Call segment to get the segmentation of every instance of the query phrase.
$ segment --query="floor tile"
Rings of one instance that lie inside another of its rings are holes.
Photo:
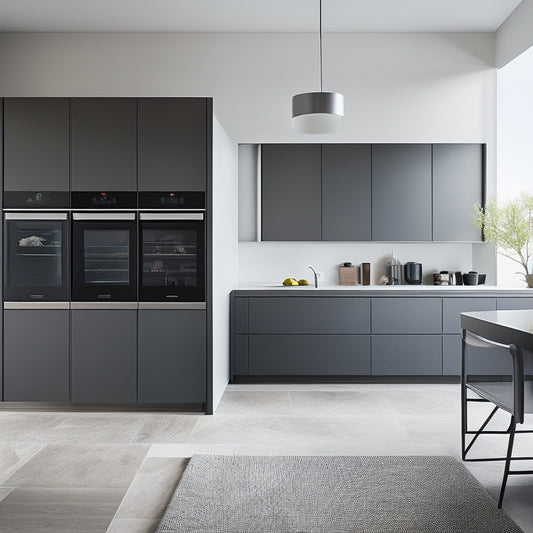
[[[234,454],[234,444],[173,444],[168,443],[164,444],[153,444],[147,454],[147,458],[156,457],[166,457],[189,458],[196,454],[232,455]]]
[[[142,465],[130,486],[116,514],[114,519],[160,519],[179,481],[184,470],[188,463],[188,459],[180,458],[147,458]]]
[[[140,467],[148,450],[148,446],[142,445],[100,445],[91,446],[77,445],[47,445],[15,473],[5,481],[5,485],[17,487],[78,488],[127,488]]]
[[[0,486],[8,478],[19,468],[22,466],[42,448],[44,444],[29,442],[21,442],[19,443],[0,443]]]
[[[14,489],[10,487],[9,487],[0,487],[0,502]]]
[[[230,414],[233,416],[265,416],[288,415],[292,415],[292,409],[291,402],[288,391],[228,391],[224,395],[216,411],[218,415]]]
[[[107,530],[107,533],[154,533],[159,525],[160,520],[142,519],[114,519]]]
[[[36,489],[14,488],[5,499],[0,502],[0,532],[11,533],[48,532],[52,533],[101,532],[106,530],[114,515],[124,493],[123,489]]]
[[[198,419],[205,415],[171,415],[153,415],[145,420],[137,433],[132,439],[131,443],[164,443],[181,442],[185,441],[195,426]]]
[[[55,413],[41,412],[37,413],[29,412],[15,412],[11,411],[0,418],[0,443],[11,442],[38,442],[42,441],[41,436],[44,431],[49,430],[66,418],[65,415]]]

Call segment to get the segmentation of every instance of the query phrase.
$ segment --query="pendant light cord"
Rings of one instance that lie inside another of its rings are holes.
[[[323,60],[322,41],[322,0],[319,0],[319,54],[320,58],[319,63],[320,85],[320,92],[323,92],[323,68],[322,64]]]

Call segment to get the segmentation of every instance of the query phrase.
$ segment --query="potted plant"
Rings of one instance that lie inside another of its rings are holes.
[[[533,288],[533,274],[529,267],[531,258],[533,254],[533,193],[523,192],[516,198],[507,202],[503,206],[498,206],[496,198],[492,196],[483,208],[479,203],[474,205],[474,223],[482,229],[485,239],[496,244],[498,253],[520,264],[524,268],[524,273],[518,272],[524,277],[528,287]]]

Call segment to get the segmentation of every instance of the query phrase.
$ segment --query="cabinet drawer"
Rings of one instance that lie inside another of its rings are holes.
[[[440,335],[385,335],[372,337],[372,375],[442,375],[442,351]]]
[[[496,310],[496,298],[476,298],[443,298],[443,333],[460,333],[461,329],[460,322],[460,313],[465,312]]]
[[[440,333],[442,326],[441,298],[376,298],[372,300],[372,333],[403,334],[415,334]]]
[[[233,373],[237,375],[246,375],[249,373],[248,368],[248,343],[249,335],[235,335],[234,339],[233,354]]]
[[[512,298],[497,298],[497,310],[514,310],[529,309],[533,309],[533,297],[525,297],[521,298],[517,297]]]
[[[235,333],[248,333],[248,298],[235,298],[234,303],[233,312],[233,316],[235,331]]]
[[[303,334],[307,333],[318,334],[362,334],[370,332],[370,298],[324,298],[290,297],[288,298],[250,298],[249,303],[249,329],[250,333],[260,334],[264,333],[275,334]]]
[[[249,337],[249,375],[370,375],[370,337],[365,335],[257,335]]]

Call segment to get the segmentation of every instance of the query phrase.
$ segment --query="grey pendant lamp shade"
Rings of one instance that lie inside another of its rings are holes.
[[[340,129],[344,115],[344,98],[341,93],[322,92],[322,0],[319,0],[319,46],[320,92],[311,92],[298,94],[292,97],[292,120],[294,132],[303,133],[316,134],[325,133],[330,133]]]

